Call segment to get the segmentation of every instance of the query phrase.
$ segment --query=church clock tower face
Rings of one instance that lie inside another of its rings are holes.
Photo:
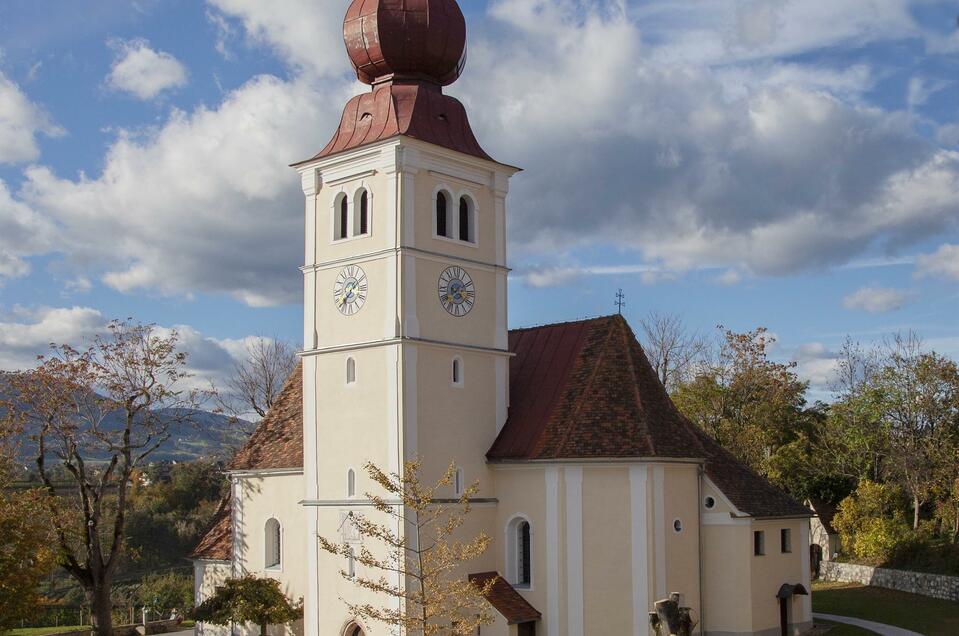
[[[450,314],[457,317],[463,317],[471,311],[475,303],[476,297],[475,286],[469,274],[462,268],[454,266],[446,269],[441,275],[438,282],[438,292],[440,301],[445,310]]]
[[[368,290],[368,284],[367,277],[363,269],[355,265],[349,265],[340,271],[334,284],[333,293],[333,299],[336,306],[343,315],[350,316],[354,315],[362,308],[366,301]]]

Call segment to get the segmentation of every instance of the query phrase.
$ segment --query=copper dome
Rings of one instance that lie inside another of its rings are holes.
[[[407,80],[426,81],[444,86],[452,83],[459,77],[465,63],[466,51],[466,22],[456,0],[353,0],[347,12],[344,24],[344,38],[349,56],[360,81],[369,84]]]

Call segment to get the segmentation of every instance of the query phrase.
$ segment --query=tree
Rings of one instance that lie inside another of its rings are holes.
[[[900,335],[892,339],[883,367],[874,377],[875,390],[880,396],[881,416],[888,427],[890,440],[889,471],[909,491],[913,509],[913,529],[919,528],[921,506],[927,502],[934,489],[944,481],[949,487],[957,477],[956,465],[959,431],[959,368],[955,363],[936,354],[923,351],[922,342],[914,334]]]
[[[645,352],[660,380],[670,393],[678,386],[689,379],[703,362],[710,346],[701,334],[691,331],[684,325],[681,317],[674,314],[663,314],[652,311],[640,322],[645,335],[643,344]]]
[[[481,588],[468,580],[462,568],[466,563],[484,553],[491,539],[484,533],[465,542],[455,537],[470,511],[470,500],[479,491],[477,482],[466,488],[456,504],[443,503],[436,499],[437,490],[450,488],[455,474],[455,465],[451,464],[442,478],[432,486],[424,486],[420,480],[421,463],[417,461],[405,462],[403,475],[385,473],[370,462],[364,467],[371,479],[385,491],[386,497],[368,493],[372,506],[386,521],[378,522],[360,514],[351,513],[348,519],[358,538],[379,544],[375,548],[363,543],[358,553],[350,542],[337,542],[319,537],[320,547],[330,553],[358,563],[369,571],[369,575],[341,569],[341,575],[359,588],[393,598],[394,604],[381,606],[345,602],[354,616],[400,628],[404,632],[424,635],[474,634],[478,627],[494,622],[486,598],[496,581],[492,579]]]
[[[880,564],[891,556],[897,546],[905,540],[909,532],[909,527],[902,513],[903,507],[903,495],[899,487],[893,484],[880,484],[863,479],[852,494],[841,502],[832,522],[840,534],[843,550],[860,558],[867,559]]]
[[[173,609],[187,612],[193,609],[194,600],[194,580],[188,575],[171,572],[164,574],[151,574],[144,577],[136,591],[136,598],[139,603],[157,612],[166,612]]]
[[[800,433],[809,428],[809,415],[805,410],[805,392],[808,385],[798,379],[794,364],[781,364],[768,359],[768,349],[776,340],[764,327],[745,333],[724,330],[724,340],[714,360],[704,365],[692,379],[679,385],[673,395],[673,400],[680,411],[732,453],[763,475],[770,475],[772,457],[782,448],[794,441]]]
[[[252,623],[260,627],[260,636],[267,636],[268,625],[289,624],[303,617],[302,601],[292,602],[281,590],[279,582],[273,579],[259,579],[251,574],[241,578],[226,580],[223,586],[218,587],[213,595],[197,606],[192,615],[197,620],[223,626],[229,626],[235,623],[243,624]]]
[[[246,347],[247,356],[245,360],[234,365],[233,373],[228,382],[226,399],[221,400],[221,408],[237,417],[252,411],[263,417],[273,407],[286,381],[297,365],[296,349],[288,343],[277,339],[255,338]]]
[[[15,490],[11,488],[13,468],[12,454],[0,449],[0,632],[13,627],[20,619],[32,616],[41,600],[40,584],[53,570],[56,564],[56,553],[45,501],[46,493],[41,489]],[[0,439],[7,436],[0,431]]]
[[[136,471],[174,432],[190,425],[201,401],[201,393],[186,387],[190,376],[186,370],[186,354],[177,350],[177,333],[161,334],[154,326],[114,320],[105,335],[97,336],[89,347],[80,351],[68,345],[52,346],[53,354],[40,358],[37,368],[11,377],[14,398],[7,407],[7,417],[26,430],[34,447],[36,469],[47,492],[59,564],[82,586],[91,609],[94,630],[100,636],[112,634],[111,588],[125,552],[125,534],[131,484]],[[75,497],[58,495],[54,479],[58,471],[71,479]]]

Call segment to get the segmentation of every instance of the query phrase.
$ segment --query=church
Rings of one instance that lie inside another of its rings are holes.
[[[351,617],[344,602],[385,602],[342,578],[339,571],[358,566],[319,550],[317,536],[356,541],[344,519],[351,513],[371,510],[364,493],[375,491],[362,468],[367,461],[393,473],[417,457],[429,482],[455,461],[457,474],[448,496],[455,499],[469,482],[480,485],[464,530],[472,536],[484,530],[493,543],[463,574],[479,581],[499,577],[488,598],[497,622],[481,629],[483,636],[647,636],[653,603],[676,593],[699,621],[694,633],[720,636],[798,634],[811,627],[809,511],[735,459],[676,410],[625,319],[615,316],[516,330],[508,329],[507,197],[515,167],[492,159],[473,135],[464,105],[443,91],[462,74],[466,58],[466,20],[455,0],[352,0],[343,23],[346,49],[358,78],[372,88],[349,101],[331,141],[314,157],[296,164],[305,197],[304,321],[302,362],[230,468],[231,493],[193,555],[198,603],[227,578],[249,573],[277,579],[291,598],[305,600],[304,620],[291,628],[297,636],[386,636],[390,628]],[[200,623],[197,634],[214,636],[226,630]]]

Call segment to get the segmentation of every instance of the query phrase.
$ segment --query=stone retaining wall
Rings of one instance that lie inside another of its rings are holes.
[[[912,572],[829,561],[824,561],[821,565],[820,578],[827,581],[851,582],[903,591],[940,599],[959,602],[959,577]]]

